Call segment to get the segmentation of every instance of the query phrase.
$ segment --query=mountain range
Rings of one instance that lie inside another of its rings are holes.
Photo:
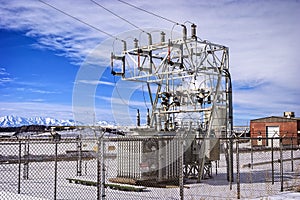
[[[0,127],[16,127],[30,125],[36,125],[55,126],[73,126],[75,125],[75,121],[73,120],[59,120],[54,118],[46,117],[34,117],[28,118],[16,116],[9,115],[11,116],[6,116],[0,117]],[[105,121],[100,121],[95,124],[103,126],[109,125],[109,123]],[[83,124],[78,123],[81,125]]]

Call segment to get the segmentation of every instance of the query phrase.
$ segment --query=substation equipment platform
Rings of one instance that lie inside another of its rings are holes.
[[[124,141],[118,143],[118,168],[117,177],[139,181],[153,180],[159,182],[178,180],[182,173],[186,178],[195,177],[201,179],[210,174],[212,161],[220,160],[220,146],[224,147],[226,159],[228,160],[228,144],[220,144],[219,137],[230,137],[232,132],[232,92],[231,79],[229,71],[229,50],[226,46],[199,39],[196,34],[196,25],[192,24],[190,37],[188,36],[186,26],[182,25],[183,32],[181,37],[177,39],[166,39],[166,34],[161,31],[160,40],[153,44],[151,34],[148,34],[149,40],[147,45],[141,46],[138,40],[133,40],[133,49],[127,49],[124,42],[124,50],[119,55],[111,54],[111,73],[115,76],[119,76],[126,81],[132,81],[147,85],[151,107],[147,114],[146,126],[141,127],[139,111],[137,115],[137,127],[131,130],[136,133],[136,137],[125,136]]]

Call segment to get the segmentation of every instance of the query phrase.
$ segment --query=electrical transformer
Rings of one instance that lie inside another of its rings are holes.
[[[154,136],[152,137],[147,137],[135,139],[129,138],[125,141],[118,142],[118,170],[117,177],[121,178],[125,178],[132,179],[139,181],[151,180],[160,182],[178,180],[179,172],[179,167],[180,145],[179,140],[176,138],[168,136]]]

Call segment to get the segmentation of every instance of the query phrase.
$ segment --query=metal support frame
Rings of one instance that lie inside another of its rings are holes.
[[[144,46],[139,46],[136,41],[133,49],[124,50],[121,55],[116,56],[112,53],[112,68],[114,60],[122,60],[123,63],[121,73],[113,75],[120,75],[122,80],[147,83],[148,91],[150,96],[152,108],[150,128],[153,128],[158,131],[173,131],[179,128],[180,123],[185,130],[189,128],[184,124],[193,124],[193,134],[197,134],[197,130],[201,129],[204,139],[223,137],[225,132],[227,137],[231,137],[233,128],[232,101],[232,92],[231,77],[229,71],[229,49],[225,46],[207,41],[198,40],[194,33],[190,38],[186,34],[185,26],[184,36],[178,39],[165,41],[165,39],[157,43],[151,44]],[[205,164],[212,161],[209,157],[210,146],[202,142],[200,151],[204,154],[196,158],[199,177],[202,177],[204,169],[209,166]],[[227,153],[229,157],[228,167],[231,171],[233,167],[233,156],[231,146],[233,144],[228,144]],[[151,88],[156,88],[155,100],[152,97]],[[195,33],[195,29],[191,32]]]

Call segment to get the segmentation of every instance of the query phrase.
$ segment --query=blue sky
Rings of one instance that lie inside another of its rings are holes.
[[[130,107],[124,104],[126,97],[119,98],[121,91],[117,91],[114,83],[114,79],[106,68],[110,63],[105,61],[91,64],[99,73],[81,74],[83,69],[90,61],[91,55],[97,55],[97,49],[103,49],[101,56],[107,56],[112,49],[113,39],[47,6],[36,0],[0,0],[0,115],[14,115],[26,117],[41,116],[62,119],[70,119],[74,118],[73,100],[77,82],[87,84],[87,95],[94,94],[87,98],[83,110],[88,103],[96,106],[91,109],[86,110],[82,113],[98,120],[114,121],[111,109],[111,103],[120,113],[126,111],[135,112],[135,108],[146,109],[143,92],[145,88],[134,85],[127,87],[136,91],[130,102]],[[154,3],[150,1],[143,1],[132,0],[133,4],[181,23],[188,21],[194,22],[198,27],[198,36],[203,39],[228,46],[230,50],[230,68],[233,81],[234,119],[236,125],[247,125],[250,119],[272,115],[280,116],[285,111],[293,111],[300,117],[300,92],[299,88],[300,60],[299,52],[300,36],[300,2],[296,0],[282,1],[278,0],[260,1],[229,1],[179,0]],[[70,1],[44,0],[60,9],[108,33],[122,37],[128,36],[134,28],[129,24],[117,18],[88,0]],[[156,30],[171,29],[173,24],[127,6],[115,0],[109,1],[97,1],[141,28],[152,28]]]

